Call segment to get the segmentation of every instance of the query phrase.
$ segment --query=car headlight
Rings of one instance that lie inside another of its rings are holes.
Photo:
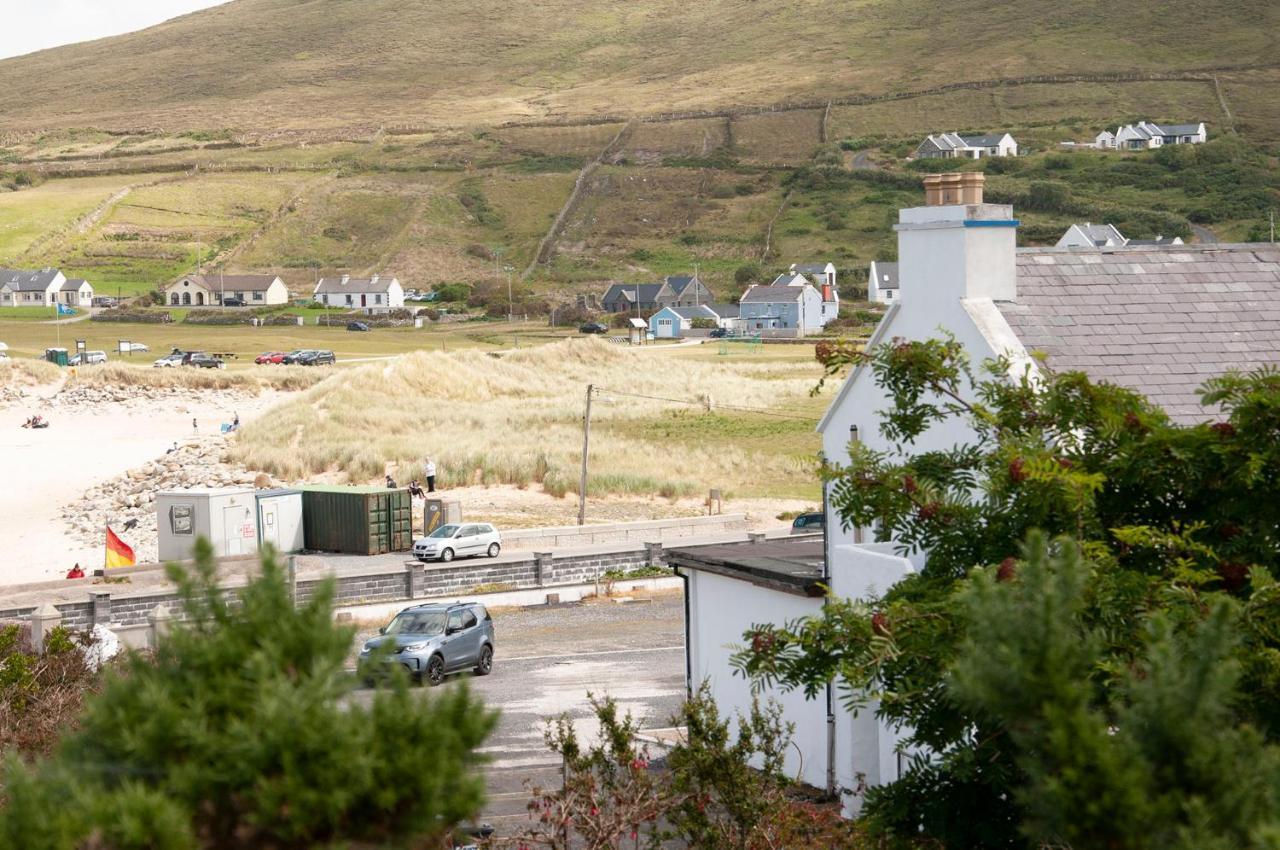
[[[402,649],[403,652],[413,652],[425,649],[429,646],[429,642],[421,642],[405,645]]]

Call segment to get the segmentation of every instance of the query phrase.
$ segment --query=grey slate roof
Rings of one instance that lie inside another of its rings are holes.
[[[55,269],[30,270],[0,269],[0,286],[7,285],[10,290],[17,292],[46,291],[60,272]]]
[[[828,263],[809,263],[805,264],[795,264],[793,267],[794,271],[806,274],[822,274],[826,273]]]
[[[87,283],[87,281],[83,279],[68,279],[61,287],[61,291],[78,291],[80,287]]]
[[[207,274],[205,275],[188,275],[178,280],[189,280],[213,291],[221,289],[240,291],[267,291],[276,279],[276,275],[228,275]]]
[[[1198,133],[1200,129],[1200,123],[1193,123],[1191,124],[1171,124],[1155,125],[1162,131],[1164,135],[1193,135]]]
[[[731,303],[715,303],[707,305],[716,315],[723,319],[736,318],[740,317],[740,309],[739,305]]]
[[[345,280],[341,278],[321,278],[315,290],[316,294],[341,293],[385,293],[396,278],[375,276],[371,278],[349,278]]]
[[[614,284],[609,287],[603,299],[603,303],[610,303],[625,298],[632,302],[638,301],[644,303],[655,302],[666,284],[661,283],[657,284]]]
[[[755,286],[746,291],[742,297],[740,303],[780,303],[798,300],[803,294],[805,287],[799,286],[771,286]]]
[[[699,305],[695,306],[675,307],[666,308],[674,312],[683,319],[707,318],[714,320],[720,317],[717,313],[705,305]]]
[[[816,534],[769,539],[758,542],[740,542],[671,549],[665,551],[668,562],[677,567],[714,573],[761,586],[801,596],[818,597],[824,596],[823,571],[825,554],[822,535]]]
[[[1020,250],[1017,256],[1017,302],[997,302],[997,306],[1028,351],[1045,351],[1050,367],[1060,371],[1083,370],[1092,377],[1140,391],[1177,421],[1188,423],[1214,418],[1219,412],[1201,406],[1198,389],[1205,380],[1235,369],[1246,371],[1280,361],[1280,246],[1254,245],[1189,245],[1159,248],[1120,248],[1086,252],[1045,249]]]
[[[880,279],[878,283],[879,288],[883,290],[887,289],[898,290],[899,286],[898,262],[886,262],[876,261],[875,266],[876,272]]]
[[[666,284],[671,287],[672,291],[677,297],[682,296],[687,288],[696,281],[701,284],[701,281],[694,276],[669,276],[665,278]]]
[[[966,144],[971,147],[992,147],[997,146],[1004,137],[1005,133],[992,133],[988,134],[975,136],[965,136],[961,137]]]

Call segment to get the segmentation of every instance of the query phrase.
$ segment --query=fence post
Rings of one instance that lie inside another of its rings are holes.
[[[165,605],[159,604],[148,615],[149,629],[147,642],[149,648],[154,649],[158,646],[159,639],[168,633],[172,622],[172,614]]]
[[[538,588],[545,586],[548,573],[551,570],[553,554],[549,552],[534,552],[536,580]]]
[[[55,606],[46,602],[28,616],[30,627],[30,639],[33,650],[36,655],[43,655],[45,640],[50,632],[61,624],[62,616]]]
[[[405,564],[406,574],[406,592],[408,600],[417,598],[423,594],[423,590],[425,567],[423,563],[416,561]]]
[[[109,625],[112,617],[111,602],[111,594],[106,591],[91,591],[89,595],[91,604],[91,625]]]

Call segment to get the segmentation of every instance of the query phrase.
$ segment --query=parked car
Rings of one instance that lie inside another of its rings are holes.
[[[708,337],[715,338],[723,338],[729,335],[727,329],[720,327],[718,327],[711,330]]]
[[[825,527],[825,517],[823,513],[819,512],[801,514],[792,521],[791,534],[805,534],[823,531]]]
[[[367,685],[394,666],[399,665],[415,679],[433,685],[440,684],[448,673],[470,669],[478,675],[487,675],[492,671],[495,639],[492,617],[482,604],[469,602],[423,604],[404,609],[388,624],[379,629],[379,635],[365,642],[358,655],[357,672]]]
[[[212,355],[198,352],[190,355],[187,359],[185,365],[200,368],[213,368],[218,369],[225,368],[225,362],[219,358]]]
[[[370,331],[370,327],[367,323],[359,321],[352,321],[347,324],[346,329],[347,331],[358,332],[366,332]]]
[[[221,302],[223,306],[232,307],[243,307],[247,305],[244,299],[233,296],[229,297],[223,298]]]
[[[102,364],[106,363],[108,358],[106,352],[98,350],[99,351],[86,351],[80,354],[75,355],[68,360],[68,365],[71,366]]]
[[[282,357],[280,361],[282,364],[289,365],[298,364],[301,357],[311,352],[313,350],[302,349],[289,352]]]
[[[160,368],[165,368],[184,365],[185,361],[187,355],[183,352],[174,352],[158,359],[154,361],[153,366]]]
[[[265,352],[255,357],[254,363],[258,365],[264,365],[278,363],[285,356],[285,352]]]
[[[598,322],[584,323],[579,328],[579,332],[585,334],[606,334],[609,329],[607,325]]]
[[[336,363],[336,357],[333,351],[329,350],[311,350],[302,353],[295,362],[299,365],[306,365],[310,366],[323,365],[332,365]]]
[[[143,343],[133,342],[123,342],[119,344],[119,349],[121,353],[146,353],[150,351],[149,346]]]
[[[477,556],[483,554],[491,558],[497,557],[501,550],[501,535],[491,523],[470,523],[466,524],[445,524],[426,537],[418,539],[413,546],[413,555],[421,561],[437,560],[445,562],[451,561],[456,557]]]
[[[96,307],[111,308],[117,306],[118,302],[117,298],[109,296],[94,296],[91,300],[91,306]]]

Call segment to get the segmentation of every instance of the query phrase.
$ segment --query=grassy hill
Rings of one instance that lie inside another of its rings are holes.
[[[142,32],[0,61],[0,266],[56,265],[107,292],[145,293],[201,262],[206,268],[279,273],[301,295],[320,273],[394,273],[410,288],[460,281],[489,287],[511,265],[525,295],[564,301],[613,279],[640,281],[697,267],[724,298],[796,260],[833,259],[853,284],[870,259],[893,257],[896,208],[920,202],[919,170],[905,159],[923,134],[940,130],[1011,130],[1029,156],[967,165],[988,169],[991,198],[1016,203],[1026,244],[1050,243],[1073,220],[1114,221],[1131,237],[1258,238],[1269,208],[1280,207],[1280,101],[1273,94],[1280,82],[1280,4],[1247,0],[1113,4],[1032,0],[1015,14],[984,0],[960,13],[926,0],[715,0],[699,3],[558,0],[538,4],[384,0],[237,0]],[[1207,121],[1215,142],[1191,153],[1059,153],[1058,143],[1139,118]]]
[[[230,128],[245,132],[409,124],[434,128],[493,126],[514,120],[590,118],[605,113],[627,117],[897,92],[952,83],[1045,74],[1170,71],[1280,63],[1280,6],[1268,0],[1145,0],[1103,5],[1092,0],[1030,0],[1013,11],[999,0],[975,0],[961,9],[931,0],[648,0],[550,0],[546,2],[445,0],[237,0],[139,32],[0,62],[0,110],[7,130],[59,127],[198,129]]]

